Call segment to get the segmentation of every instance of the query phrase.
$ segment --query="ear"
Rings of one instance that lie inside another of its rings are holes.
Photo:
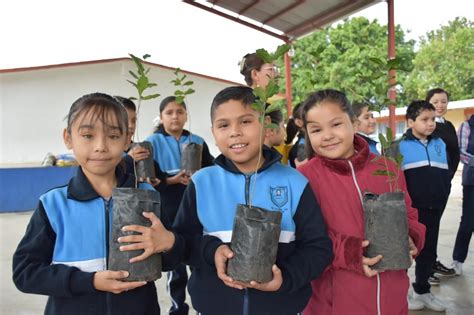
[[[412,128],[414,124],[414,120],[413,120],[409,118],[407,121],[409,129],[410,128]]]
[[[258,72],[256,69],[252,69],[254,70],[251,70],[250,75],[251,73],[251,78],[253,83],[258,86],[259,83]]]
[[[66,146],[68,150],[72,150],[72,141],[71,136],[67,130],[67,128],[64,128],[63,133],[63,139]]]
[[[295,117],[294,121],[296,125],[300,128],[304,128],[303,127],[304,124],[302,119],[296,118]]]

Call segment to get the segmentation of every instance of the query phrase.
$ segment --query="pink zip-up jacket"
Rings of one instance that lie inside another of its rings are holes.
[[[364,275],[362,267],[363,250],[360,243],[364,240],[364,217],[360,193],[367,191],[377,194],[382,194],[391,190],[386,176],[372,175],[376,170],[381,169],[380,161],[373,161],[377,156],[370,152],[368,144],[361,138],[356,135],[354,139],[355,154],[349,159],[333,160],[316,156],[298,169],[307,177],[320,205],[324,219],[328,229],[328,233],[333,243],[334,258],[331,265],[325,270],[321,277],[312,282],[313,293],[303,315],[333,315],[408,314],[407,296],[409,285],[409,280],[406,271],[385,271],[376,276],[369,278]],[[420,253],[424,243],[425,228],[418,220],[418,211],[411,206],[412,202],[407,192],[405,180],[402,172],[396,169],[395,163],[387,161],[392,172],[398,173],[398,186],[405,194],[409,233]]]

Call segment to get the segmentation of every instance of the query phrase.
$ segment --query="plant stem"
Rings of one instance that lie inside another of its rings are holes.
[[[257,162],[256,170],[255,173],[253,187],[252,185],[251,190],[249,198],[249,206],[251,209],[252,205],[252,198],[255,191],[257,179],[258,171],[263,153],[263,149],[262,151],[263,145],[263,132],[265,128],[264,126],[264,122],[262,122],[262,127],[260,132],[259,147],[259,156]]]

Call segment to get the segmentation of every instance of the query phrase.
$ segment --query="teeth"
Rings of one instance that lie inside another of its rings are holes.
[[[245,144],[235,144],[230,147],[232,148],[242,148],[246,146]]]

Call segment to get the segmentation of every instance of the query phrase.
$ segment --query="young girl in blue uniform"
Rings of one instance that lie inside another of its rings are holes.
[[[184,129],[184,126],[187,120],[187,112],[185,103],[177,103],[175,96],[169,96],[162,100],[160,104],[160,119],[161,123],[158,127],[155,133],[146,139],[152,144],[154,150],[153,155],[154,160],[158,163],[163,171],[167,173],[166,186],[160,190],[162,198],[162,216],[166,216],[169,222],[173,222],[186,187],[189,181],[189,174],[186,174],[184,170],[180,170],[181,154],[181,146],[189,141],[203,145],[202,158],[202,167],[210,166],[213,162],[213,157],[210,153],[208,147],[203,138]],[[168,290],[171,297],[172,306],[169,314],[174,315],[187,315],[189,307],[185,304],[187,277],[186,265],[182,264],[168,274]]]
[[[135,179],[130,175],[124,173],[120,165],[123,157],[123,152],[129,144],[130,136],[127,131],[127,114],[125,108],[114,98],[106,94],[95,93],[82,96],[72,104],[67,120],[67,126],[63,134],[65,143],[68,149],[72,149],[79,166],[76,176],[72,178],[68,185],[53,189],[41,196],[38,207],[32,216],[25,234],[13,256],[13,280],[18,289],[26,293],[40,294],[49,296],[44,314],[160,314],[155,285],[151,282],[128,282],[120,281],[128,277],[128,272],[107,270],[108,262],[107,257],[112,211],[112,191],[114,187],[134,187]],[[140,188],[153,189],[149,184],[140,184]],[[163,267],[166,271],[166,258]]]

